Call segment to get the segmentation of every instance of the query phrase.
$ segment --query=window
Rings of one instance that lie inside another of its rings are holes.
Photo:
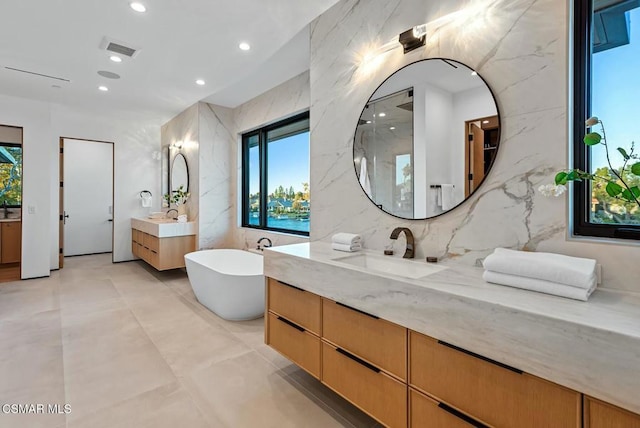
[[[13,207],[17,208],[21,207],[22,201],[22,148],[20,144],[8,143],[0,143],[0,205],[5,203],[9,207]]]
[[[275,231],[291,233],[309,236],[310,199],[309,186],[309,114],[308,112],[242,135],[242,169],[243,173],[242,192],[243,207],[242,214],[242,226]]]
[[[617,148],[621,147],[629,151],[634,140],[636,144],[635,154],[640,154],[640,133],[637,127],[637,104],[640,94],[640,0],[575,0],[574,74],[574,167],[592,173],[606,174],[617,180],[613,172],[609,169],[604,145],[588,147],[582,142],[585,132],[585,119],[591,116],[597,116],[604,122],[612,167],[619,173],[624,161]],[[608,237],[628,239],[640,239],[640,209],[636,203],[631,203],[609,196],[603,184],[586,181],[573,183],[575,188],[573,217],[575,235]],[[622,177],[630,186],[640,185],[640,177],[629,174]],[[600,132],[599,126],[593,130]]]

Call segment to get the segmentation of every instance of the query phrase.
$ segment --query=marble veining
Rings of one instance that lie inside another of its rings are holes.
[[[328,243],[314,242],[273,248],[264,252],[264,271],[266,275],[368,312],[435,338],[448,342],[538,376],[639,413],[640,405],[636,399],[640,391],[640,378],[633,376],[640,359],[640,294],[603,289],[596,290],[587,303],[486,283],[481,279],[482,269],[450,261],[445,263],[446,269],[418,279],[412,279],[389,273],[382,273],[343,263],[334,259],[344,258],[345,253],[333,251]],[[365,254],[380,254],[367,250]]]
[[[366,248],[381,250],[390,243],[387,238],[394,226],[410,227],[416,237],[418,257],[435,256],[474,266],[497,246],[555,252],[597,259],[603,266],[603,287],[640,291],[640,283],[628,280],[640,274],[640,268],[628,262],[640,257],[640,246],[629,243],[606,244],[567,239],[568,198],[548,199],[536,192],[538,186],[552,181],[555,171],[566,168],[569,148],[568,125],[568,1],[546,0],[445,0],[438,2],[425,2],[418,0],[372,1],[342,0],[312,23],[310,32],[311,138],[311,240],[329,240],[332,234],[342,231],[360,233],[364,238]],[[479,72],[495,94],[502,121],[501,145],[495,163],[484,184],[471,198],[454,210],[435,219],[412,221],[398,219],[376,209],[357,183],[352,160],[352,140],[359,114],[370,95],[385,78],[402,66],[420,59],[442,57],[461,61]],[[400,48],[383,54],[367,64],[362,61],[368,49],[382,45],[406,29],[425,22],[430,23],[427,45],[404,56]]]

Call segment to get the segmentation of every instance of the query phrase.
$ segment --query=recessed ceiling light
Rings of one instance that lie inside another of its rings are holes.
[[[393,126],[388,129],[392,130],[395,130],[396,128]]]
[[[247,42],[241,42],[239,45],[239,47],[241,50],[246,51],[250,50],[251,47],[250,46]]]
[[[57,89],[61,89],[61,86],[59,85],[55,85],[55,84],[51,86],[52,88]]]
[[[110,55],[110,60],[117,63],[121,63],[122,62],[122,58],[118,56],[114,55],[112,55],[111,57]]]
[[[477,76],[478,75],[476,71],[474,71],[470,74],[473,76]]]
[[[386,113],[382,112],[377,115],[380,117],[385,117],[386,115]]]
[[[489,120],[485,120],[481,123],[485,124],[489,124],[491,122]]]
[[[104,70],[101,70],[97,72],[97,74],[103,77],[110,79],[120,79],[120,75],[117,75],[119,74]]]
[[[134,11],[139,12],[141,13],[146,12],[146,8],[142,3],[138,2],[132,2],[131,1],[130,6]]]
[[[106,92],[109,90],[108,87],[104,86],[100,86],[97,88],[101,91]]]
[[[199,79],[195,81],[196,84],[201,86],[205,85],[206,82],[204,80],[200,79]]]
[[[371,120],[367,120],[366,123],[369,124],[373,122]]]

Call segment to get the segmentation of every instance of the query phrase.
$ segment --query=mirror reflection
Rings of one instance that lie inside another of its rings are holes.
[[[179,153],[174,157],[171,168],[171,186],[172,192],[177,191],[182,185],[182,189],[185,193],[189,191],[189,185],[188,168],[187,164],[186,159],[183,154]]]
[[[356,129],[353,148],[356,176],[366,194],[379,208],[392,215],[408,219],[423,219],[440,215],[458,206],[479,187],[493,163],[499,146],[500,124],[497,107],[492,93],[482,78],[464,64],[449,59],[427,59],[408,65],[390,76],[372,95],[364,108]]]

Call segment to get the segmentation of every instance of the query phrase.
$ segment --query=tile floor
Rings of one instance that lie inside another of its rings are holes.
[[[197,302],[184,271],[157,272],[142,262],[112,263],[110,254],[65,259],[65,268],[47,278],[0,284],[0,427],[49,427],[53,428],[148,427],[373,427],[376,423],[263,343],[263,321],[228,322],[212,314]],[[5,404],[70,404],[70,414],[14,414],[1,412]]]

